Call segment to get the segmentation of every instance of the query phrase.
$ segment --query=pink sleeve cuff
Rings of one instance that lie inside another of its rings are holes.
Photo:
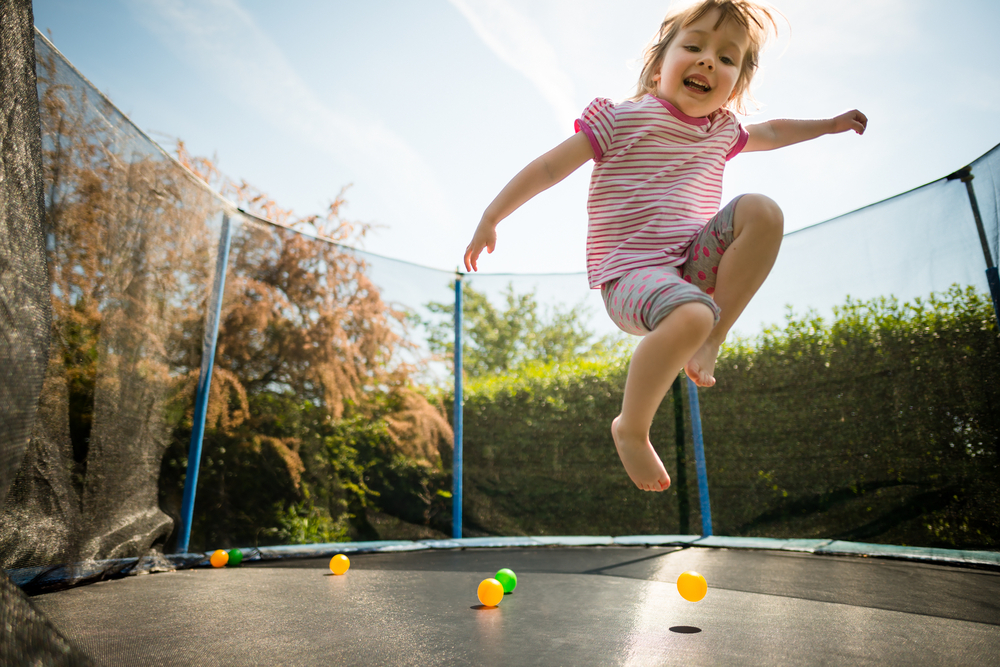
[[[739,127],[739,136],[736,143],[726,156],[726,161],[728,161],[741,152],[746,145],[749,138],[749,133],[741,124]]]
[[[575,132],[584,132],[586,135],[592,147],[594,154],[594,159],[595,163],[600,161],[603,155],[601,148],[593,131],[586,122],[581,119],[579,119],[574,122],[574,128]]]

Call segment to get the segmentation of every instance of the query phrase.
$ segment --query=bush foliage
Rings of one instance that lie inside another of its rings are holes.
[[[990,300],[973,289],[952,288],[947,293],[905,304],[889,298],[867,302],[848,300],[828,322],[812,313],[800,316],[789,313],[785,325],[772,327],[754,340],[739,340],[724,347],[716,370],[717,386],[699,391],[715,533],[729,535],[832,538],[927,546],[996,548],[1000,541],[1000,419],[997,384],[1000,379],[1000,342]],[[620,467],[608,429],[619,409],[628,359],[619,354],[559,365],[536,365],[521,372],[470,383],[464,404],[467,511],[471,522],[485,531],[506,534],[673,534],[680,524],[675,490],[653,495],[636,490]],[[673,476],[674,419],[669,395],[654,421],[651,438]],[[688,479],[694,479],[693,453],[687,453]]]

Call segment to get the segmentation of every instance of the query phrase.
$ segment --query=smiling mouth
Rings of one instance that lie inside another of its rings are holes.
[[[688,78],[683,81],[685,87],[690,90],[701,93],[706,93],[711,90],[711,86],[700,80],[692,78]]]

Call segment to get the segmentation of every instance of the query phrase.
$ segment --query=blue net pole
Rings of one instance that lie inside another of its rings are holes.
[[[453,538],[462,538],[463,452],[463,391],[462,380],[463,370],[462,357],[462,274],[457,272],[455,282],[454,337],[454,421],[453,428],[454,432],[453,465]]]
[[[686,378],[689,401],[697,476],[699,492],[700,509],[702,524],[702,536],[707,537],[713,534],[706,465],[698,396],[697,386],[690,378]]]
[[[965,183],[980,240],[982,246],[987,267],[986,272],[987,281],[991,295],[994,311],[998,326],[1000,326],[1000,277],[992,257],[972,181],[974,177],[971,171],[971,166],[968,166],[948,177],[950,179],[957,176]]]
[[[200,375],[197,387],[192,429],[183,495],[179,531],[176,552],[187,553],[189,545],[194,505],[198,477],[211,379],[215,356],[225,281],[225,277],[231,243],[232,227],[229,217],[225,215],[223,219],[222,230],[217,258],[215,281],[211,298],[210,309],[211,318],[207,324],[203,346],[203,355]]]

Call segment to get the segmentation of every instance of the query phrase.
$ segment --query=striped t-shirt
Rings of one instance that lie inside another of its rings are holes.
[[[743,149],[749,136],[730,111],[722,109],[704,118],[689,117],[668,102],[648,94],[643,99],[615,104],[606,99],[595,99],[574,126],[588,136],[595,154],[588,201],[587,270],[591,289],[635,269],[656,266],[679,266],[684,263],[686,250],[694,236],[720,208],[724,163]]]

